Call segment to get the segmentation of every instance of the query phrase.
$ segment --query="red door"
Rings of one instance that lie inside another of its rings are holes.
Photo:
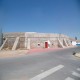
[[[48,42],[45,42],[45,48],[48,48]]]

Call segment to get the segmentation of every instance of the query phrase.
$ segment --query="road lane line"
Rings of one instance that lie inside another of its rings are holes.
[[[75,80],[73,78],[69,77],[64,80]]]
[[[77,71],[80,71],[80,68],[77,68]]]
[[[42,73],[36,76],[29,80],[40,80],[46,77],[59,70],[63,68],[64,66],[63,65],[59,65],[55,67]]]
[[[80,78],[80,74],[76,72],[73,72],[72,75],[73,75]]]

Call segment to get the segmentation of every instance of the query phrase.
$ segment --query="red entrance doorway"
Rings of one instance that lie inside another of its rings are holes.
[[[45,48],[48,48],[48,42],[45,42]]]

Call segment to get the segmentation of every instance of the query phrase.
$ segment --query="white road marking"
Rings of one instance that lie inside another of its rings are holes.
[[[64,80],[75,80],[73,78],[69,77]]]
[[[80,71],[80,68],[77,68],[78,71]]]
[[[80,78],[80,74],[76,72],[73,72],[72,75],[73,75]]]
[[[40,80],[46,77],[59,70],[63,68],[65,66],[61,65],[58,65],[60,66],[57,66],[53,68],[42,73],[36,76],[29,80]]]

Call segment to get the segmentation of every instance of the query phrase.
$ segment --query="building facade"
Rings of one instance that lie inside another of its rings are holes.
[[[69,37],[63,34],[59,34],[55,33],[57,34],[51,33],[44,33],[30,32],[17,32],[15,33],[4,33],[3,35],[6,40],[7,41],[3,41],[5,42],[2,49],[8,49],[12,50],[19,49],[27,49],[42,48],[51,48],[60,47],[71,46],[70,40]]]

